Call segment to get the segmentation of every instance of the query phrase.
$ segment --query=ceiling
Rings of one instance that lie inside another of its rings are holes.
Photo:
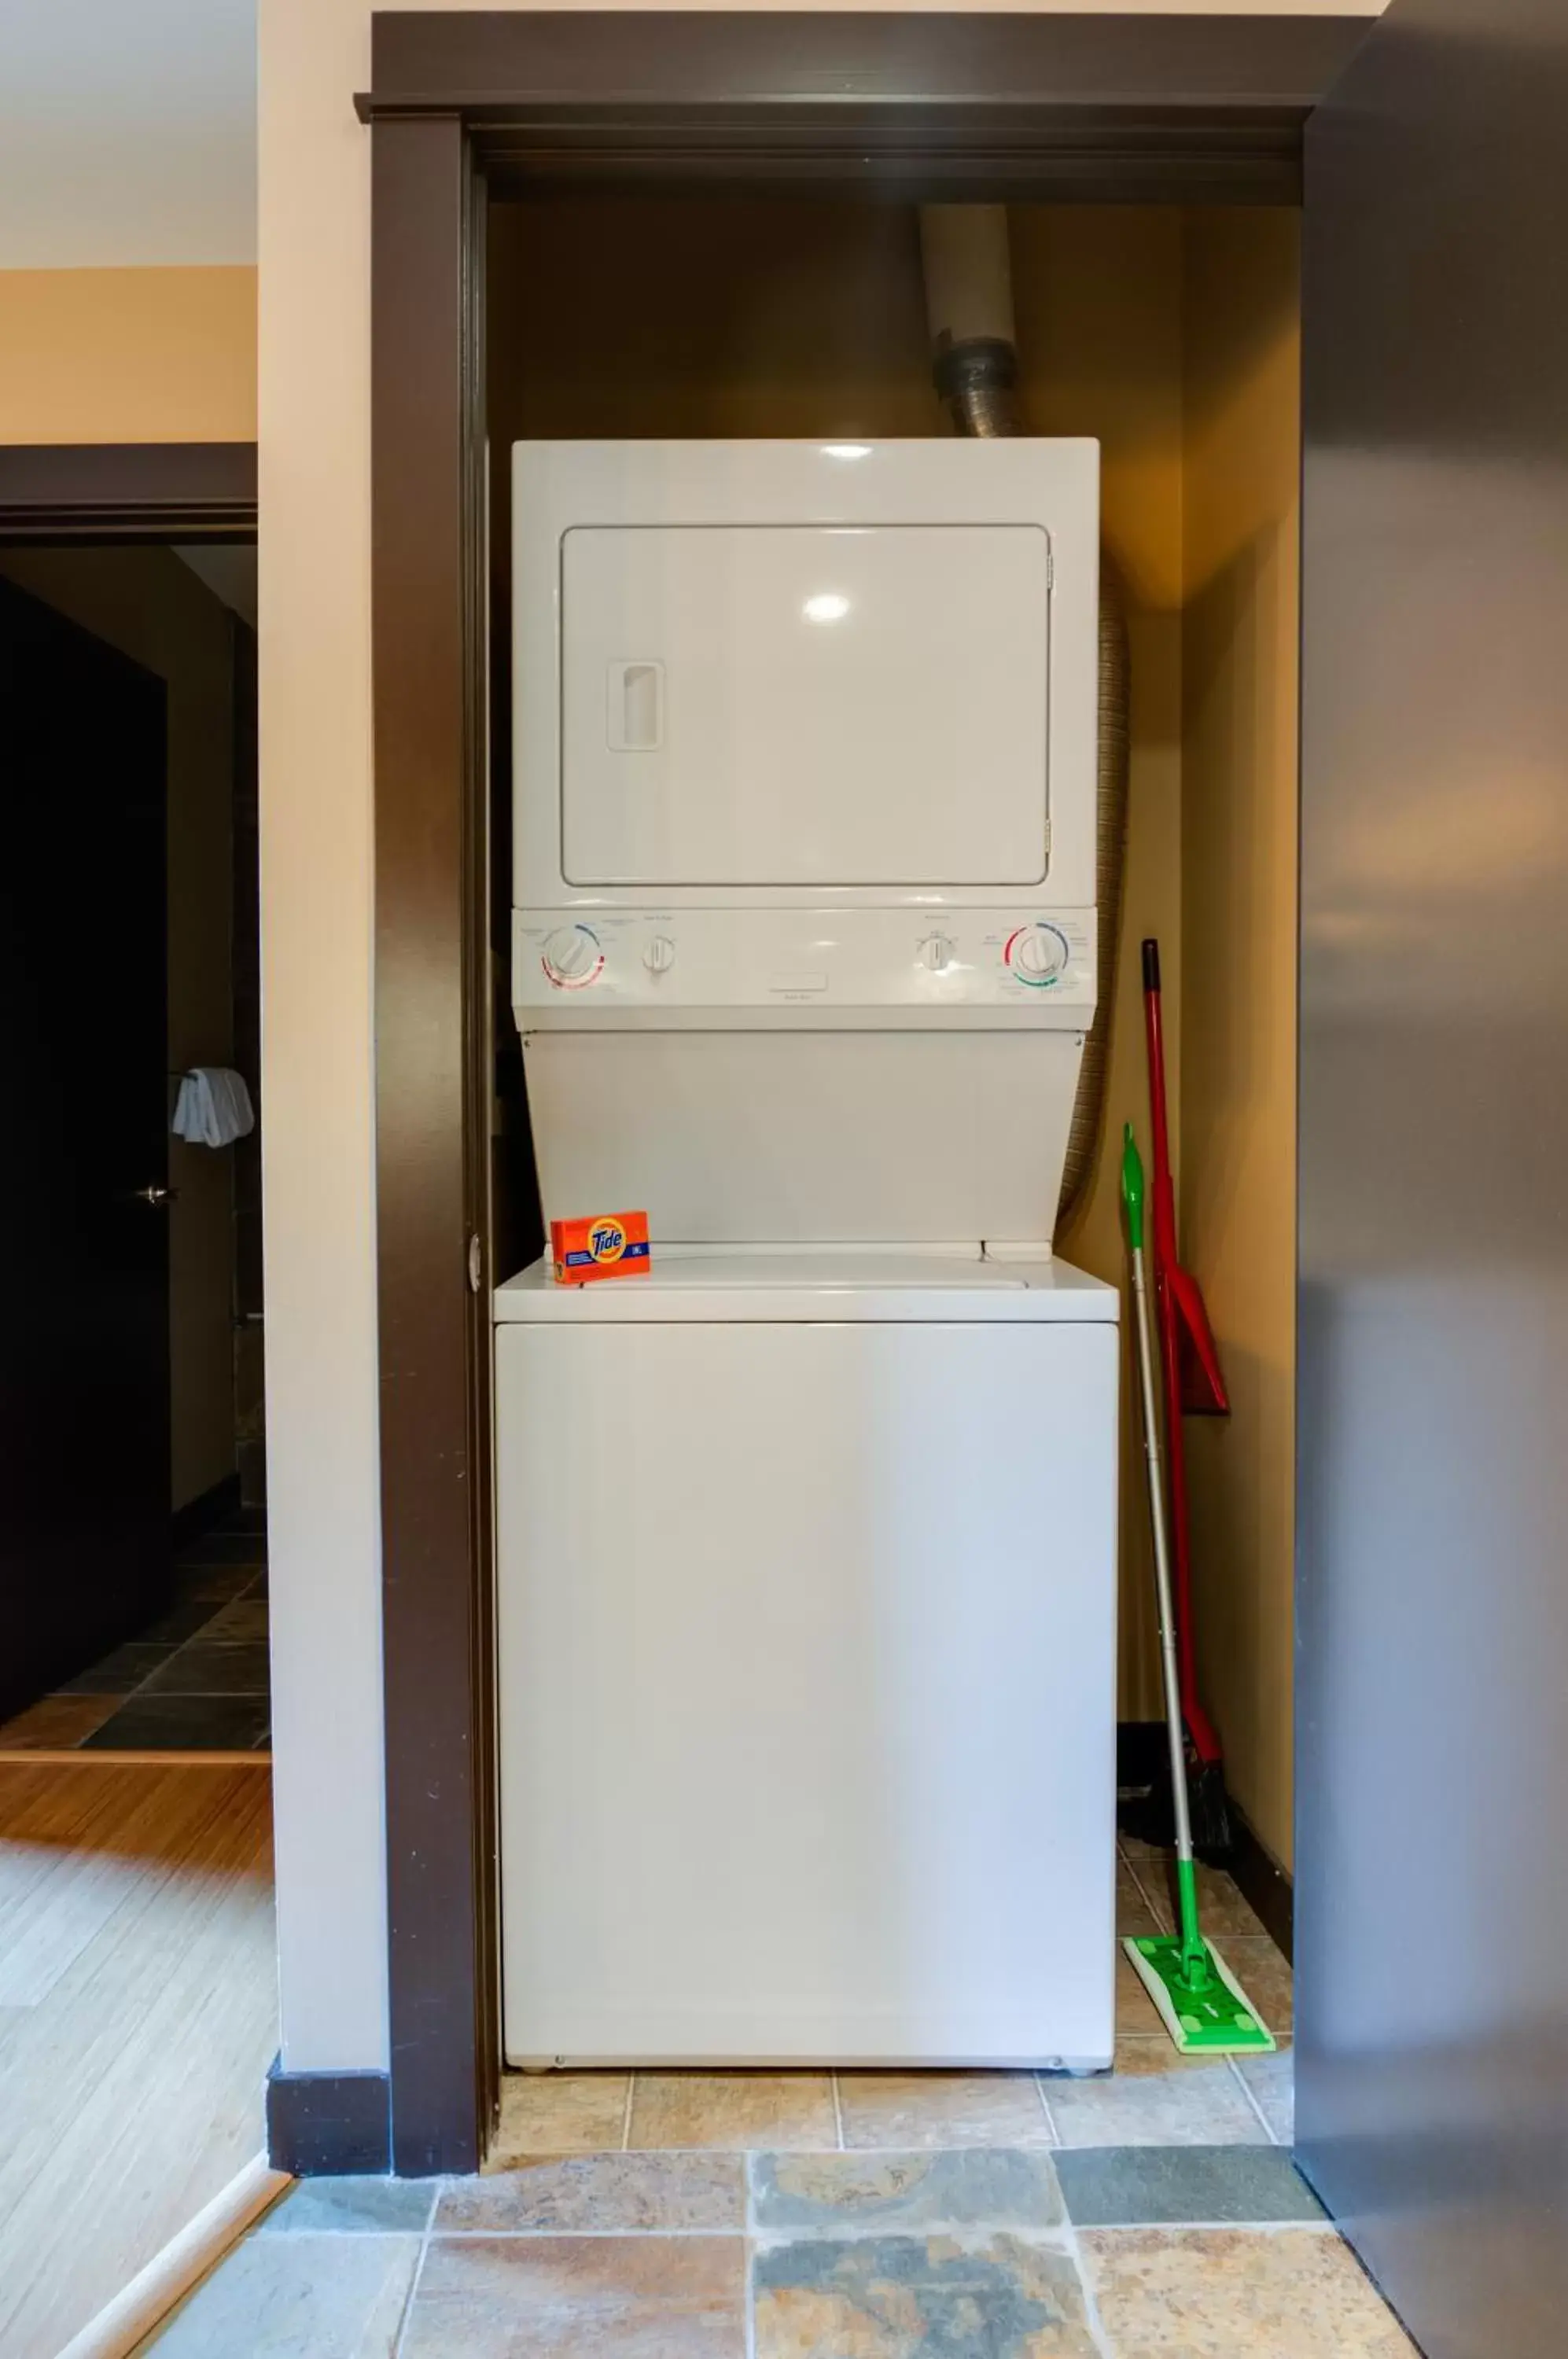
[[[256,0],[0,0],[0,269],[253,263],[256,251]]]

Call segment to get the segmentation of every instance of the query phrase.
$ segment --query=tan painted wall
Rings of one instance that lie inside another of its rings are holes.
[[[247,440],[256,439],[256,270],[239,266],[0,272],[0,443]]]
[[[1181,988],[1181,375],[1180,216],[1174,209],[1016,208],[1011,215],[1015,298],[1027,421],[1033,432],[1094,434],[1102,442],[1103,539],[1124,583],[1131,663],[1131,748],[1127,860],[1119,967],[1103,1139],[1118,1139],[1124,1119],[1146,1120],[1138,945],[1146,934],[1158,935],[1165,953],[1173,1050],[1180,1040]],[[1125,1355],[1122,1435],[1119,1710],[1124,1718],[1151,1717],[1160,1709],[1150,1553],[1136,1406]],[[1117,1157],[1102,1147],[1090,1193],[1057,1244],[1064,1257],[1113,1282],[1124,1277]]]
[[[1225,1743],[1229,1785],[1261,1840],[1284,1865],[1291,1862],[1299,476],[1300,466],[1298,220],[1293,214],[1241,212],[1192,216],[1185,230],[1185,616],[1183,636],[1182,838],[1183,966],[1181,1225],[1184,1256],[1203,1281],[1234,1402],[1231,1419],[1187,1421],[1203,1687]]]
[[[491,417],[495,551],[506,562],[506,449],[519,436],[923,435],[944,430],[931,390],[916,222],[911,208],[806,201],[577,201],[511,206],[492,218]],[[1133,663],[1130,850],[1120,1009],[1114,1038],[1108,1110],[1114,1125],[1144,1107],[1137,952],[1143,933],[1160,934],[1170,963],[1173,1032],[1180,1001],[1180,758],[1181,528],[1181,218],[1172,209],[1021,209],[1010,217],[1023,400],[1030,430],[1101,438],[1105,539],[1127,588]],[[1160,1708],[1138,1425],[1125,1420],[1121,1709],[1134,1718]],[[1112,1281],[1122,1275],[1116,1158],[1105,1158],[1062,1252]],[[539,341],[540,322],[567,328]]]
[[[175,1072],[194,1062],[226,1063],[232,1057],[231,935],[231,640],[228,613],[186,567],[165,549],[5,550],[0,565],[8,577],[164,679],[168,684],[168,842],[169,1069]],[[177,1508],[232,1473],[234,1464],[232,1156],[170,1138],[169,1179],[179,1196],[169,1212],[171,1490]],[[101,1048],[114,1054],[112,1023]]]

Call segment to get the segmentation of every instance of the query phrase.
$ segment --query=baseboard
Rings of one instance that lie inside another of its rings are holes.
[[[236,1471],[172,1512],[171,1540],[176,1551],[225,1522],[238,1511],[242,1504],[240,1474]]]
[[[1171,1836],[1168,1738],[1162,1722],[1121,1723],[1117,1729],[1118,1825],[1152,1842],[1170,1843]],[[1223,1860],[1212,1856],[1210,1864],[1224,1866],[1287,1960],[1293,1960],[1293,1883],[1260,1840],[1233,1797],[1226,1798],[1233,1842]]]
[[[1125,1799],[1131,1796],[1142,1797],[1166,1791],[1169,1774],[1169,1751],[1165,1724],[1161,1722],[1140,1721],[1118,1723],[1116,1733],[1116,1771],[1119,1798]]]
[[[268,2158],[272,2168],[297,2177],[387,2174],[391,2168],[390,2081],[385,2072],[287,2073],[276,2060],[267,2078],[266,2107]]]
[[[1232,1829],[1232,1850],[1226,1867],[1237,1886],[1287,1960],[1293,1963],[1293,1881],[1264,1845],[1233,1798],[1228,1805]]]

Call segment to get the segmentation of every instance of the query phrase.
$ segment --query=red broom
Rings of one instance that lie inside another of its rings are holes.
[[[1170,1158],[1158,940],[1149,937],[1141,943],[1152,1140],[1151,1234],[1155,1300],[1162,1364],[1180,1700],[1187,1738],[1190,1799],[1194,1845],[1202,1853],[1224,1853],[1231,1840],[1221,1745],[1198,1695],[1191,1582],[1191,1555],[1182,1414],[1229,1415],[1229,1405],[1214,1342],[1199,1286],[1179,1261],[1173,1184]]]

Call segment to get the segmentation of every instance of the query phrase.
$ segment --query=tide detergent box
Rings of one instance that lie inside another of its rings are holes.
[[[648,1275],[651,1264],[646,1212],[623,1212],[550,1222],[550,1244],[556,1283],[580,1284],[599,1279]]]

